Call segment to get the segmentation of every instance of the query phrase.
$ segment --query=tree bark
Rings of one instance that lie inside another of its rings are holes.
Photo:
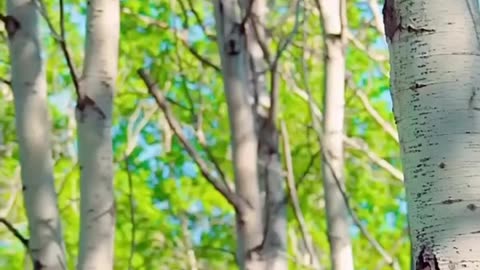
[[[391,75],[390,79],[395,118],[399,134],[405,179],[408,214],[415,270],[479,269],[480,263],[480,233],[480,217],[478,213],[480,202],[480,182],[478,181],[480,157],[480,147],[478,143],[480,130],[479,97],[480,77],[477,72],[480,67],[479,17],[477,1],[457,1],[453,0],[439,1],[392,1],[385,2],[384,11],[385,31],[390,53]]]
[[[113,164],[112,141],[112,120],[113,100],[117,75],[120,19],[119,0],[88,0],[87,11],[85,58],[83,73],[79,83],[81,94],[77,105],[78,141],[79,162],[81,173],[81,207],[80,248],[77,269],[100,269],[104,270],[113,269],[115,216],[115,204],[113,188]]]
[[[14,95],[16,128],[20,154],[21,174],[25,206],[29,225],[30,238],[28,242],[30,252],[33,261],[34,269],[53,270],[66,269],[66,262],[65,251],[54,183],[51,143],[50,138],[50,122],[47,103],[47,86],[44,62],[41,55],[41,46],[38,21],[39,15],[34,2],[27,0],[8,0],[7,5],[8,16],[2,17],[9,37],[9,44],[11,67],[11,82]]]
[[[246,203],[246,207],[237,208],[237,259],[241,269],[263,269],[265,265],[260,258],[259,251],[262,245],[263,237],[262,207],[259,189],[257,170],[257,150],[258,142],[255,127],[255,120],[253,111],[248,101],[248,87],[246,67],[246,49],[245,30],[242,26],[243,13],[236,0],[215,0],[215,13],[218,41],[221,57],[224,86],[228,107],[232,144],[236,192]]]
[[[346,26],[344,12],[345,2],[341,0],[318,0],[317,4],[321,13],[325,45],[325,84],[324,107],[324,119],[323,124],[324,136],[321,143],[322,147],[322,169],[325,200],[331,261],[333,270],[353,270],[354,266],[351,242],[349,232],[350,223],[348,219],[348,211],[341,189],[344,189],[344,150],[343,145],[344,123],[345,89],[345,41],[344,31]]]
[[[266,264],[266,269],[274,269],[279,270],[288,269],[288,263],[286,258],[287,248],[287,232],[285,183],[280,159],[279,144],[279,134],[276,122],[276,110],[271,114],[271,106],[275,106],[267,89],[266,72],[269,68],[269,64],[265,60],[266,48],[262,48],[261,43],[268,44],[265,32],[265,21],[268,10],[266,0],[250,0],[245,2],[245,8],[248,18],[246,26],[247,48],[247,65],[249,84],[249,94],[253,103],[253,107],[258,140],[258,178],[262,200],[262,205],[264,241],[260,253]],[[273,97],[278,100],[277,96]]]

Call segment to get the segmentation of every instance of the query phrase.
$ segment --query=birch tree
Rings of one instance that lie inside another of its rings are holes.
[[[478,143],[479,125],[480,120],[478,87],[480,80],[477,70],[480,66],[479,49],[479,9],[476,1],[390,1],[385,2],[383,13],[385,24],[385,34],[390,52],[390,72],[391,92],[401,147],[408,206],[408,213],[414,263],[413,269],[478,269],[480,264],[479,228],[480,218],[478,214],[480,185],[478,181],[480,156]]]
[[[80,180],[81,184],[80,245],[77,269],[113,269],[115,218],[115,205],[113,185],[112,121],[113,99],[116,85],[119,45],[120,18],[119,1],[103,0],[89,0],[87,4],[87,14],[85,55],[83,73],[78,83],[77,117],[78,129],[78,157],[81,171]]]
[[[266,265],[266,269],[288,269],[286,255],[287,250],[286,219],[284,180],[280,161],[279,140],[279,134],[276,122],[278,107],[278,76],[276,68],[279,58],[272,60],[268,48],[262,48],[268,41],[266,34],[266,17],[268,13],[267,1],[263,0],[251,0],[246,2],[245,10],[246,28],[247,61],[249,96],[253,111],[258,140],[258,178],[262,200],[263,227],[264,237],[261,249],[261,254],[264,258]],[[271,83],[267,83],[267,70],[271,71]],[[271,88],[269,93],[267,85]]]
[[[345,83],[345,30],[346,24],[345,1],[317,0],[317,5],[321,13],[323,27],[324,31],[325,53],[324,59],[325,63],[325,82],[323,134],[321,139],[322,151],[322,168],[323,182],[328,229],[332,269],[337,270],[354,270],[352,249],[349,231],[348,209],[345,203],[344,192],[344,153],[343,143],[344,129]]]
[[[215,13],[218,37],[218,44],[221,56],[224,89],[227,101],[230,124],[230,131],[232,139],[232,146],[236,192],[245,203],[245,207],[237,208],[237,260],[241,269],[263,269],[264,263],[260,260],[257,249],[262,246],[263,236],[262,207],[258,177],[257,163],[258,159],[257,151],[258,141],[255,126],[255,119],[253,111],[248,101],[247,65],[245,31],[245,23],[242,16],[244,16],[246,8],[241,8],[235,0],[217,0],[215,4]]]
[[[7,16],[0,15],[0,19],[4,22],[7,32],[11,66],[11,85],[14,94],[16,121],[16,132],[19,144],[22,186],[30,236],[28,240],[28,251],[32,259],[34,269],[56,270],[65,269],[66,265],[65,252],[54,184],[53,165],[51,154],[50,129],[50,121],[47,106],[47,87],[44,60],[41,55],[42,51],[39,30],[39,15],[35,2],[27,0],[7,0]]]

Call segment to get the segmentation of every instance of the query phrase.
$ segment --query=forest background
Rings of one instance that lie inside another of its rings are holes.
[[[156,269],[160,266],[170,269],[235,269],[235,220],[233,208],[203,177],[197,166],[169,126],[167,120],[150,95],[136,70],[141,67],[148,69],[166,95],[176,118],[182,123],[184,133],[201,157],[207,160],[229,179],[233,179],[228,114],[220,68],[220,59],[215,36],[215,23],[211,1],[176,0],[121,1],[121,26],[119,72],[114,108],[115,193],[117,204],[117,216],[115,242],[115,269]],[[397,135],[391,109],[388,76],[388,53],[383,32],[380,3],[375,0],[347,1],[348,45],[346,49],[345,164],[346,195],[350,216],[355,269],[408,269],[410,262],[410,248],[407,231],[405,199]],[[275,0],[267,21],[271,37],[271,48],[273,52],[287,40],[291,40],[279,59],[279,121],[285,124],[288,131],[296,190],[305,223],[300,222],[290,199],[288,203],[288,256],[290,269],[309,269],[303,237],[311,238],[322,265],[328,267],[330,263],[321,168],[321,152],[313,122],[322,120],[324,85],[324,45],[320,15],[313,1],[289,1]],[[53,36],[51,27],[58,29],[60,19],[58,1],[45,0],[46,15],[41,21],[48,85],[56,185],[69,261],[69,269],[73,269],[78,250],[79,210],[79,171],[77,163],[75,97],[72,81],[63,53]],[[14,119],[13,95],[8,84],[10,71],[6,30],[0,31],[0,211],[0,215],[23,234],[28,235],[26,218],[21,194],[20,169]],[[85,33],[86,7],[85,1],[72,0],[65,3],[65,19],[66,39],[75,67],[82,64]],[[29,258],[21,242],[4,227],[0,227],[0,269],[21,269]],[[309,106],[310,96],[314,104],[312,115]],[[1,1],[0,10],[5,10],[5,2]]]

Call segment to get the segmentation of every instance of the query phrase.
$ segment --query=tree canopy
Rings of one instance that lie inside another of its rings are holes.
[[[233,181],[228,115],[220,69],[220,57],[216,41],[215,21],[211,1],[180,0],[176,1],[153,0],[149,1],[121,1],[121,31],[118,88],[114,101],[114,116],[115,192],[117,204],[117,216],[115,241],[115,269],[235,269],[235,211],[206,179],[174,131],[137,73],[138,68],[147,68],[166,97],[174,119],[181,124],[182,134],[215,175],[223,175],[229,182]],[[383,35],[380,3],[374,0],[364,1],[347,1],[348,33],[345,135],[344,142],[346,147],[345,198],[352,222],[351,232],[355,269],[408,269],[410,262],[405,201],[397,135],[390,102],[388,75],[388,51]],[[279,56],[279,122],[284,123],[288,134],[297,197],[305,222],[301,223],[290,198],[288,202],[288,256],[290,269],[307,269],[305,238],[310,237],[322,264],[328,269],[329,261],[321,171],[321,155],[314,123],[322,121],[324,47],[320,15],[314,1],[306,0],[290,1],[271,1],[267,24],[270,51]],[[56,184],[70,270],[74,268],[78,249],[79,212],[79,170],[77,161],[74,87],[58,36],[60,29],[60,5],[58,1],[45,0],[41,24],[47,71]],[[9,66],[6,29],[0,29],[0,121],[0,218],[12,225],[23,235],[28,236],[27,225],[21,194],[18,145],[15,134],[13,98],[9,85]],[[70,0],[64,3],[66,43],[76,70],[82,67],[85,26],[86,1]],[[8,228],[0,225],[0,267],[6,269],[21,269],[29,258],[22,244]],[[0,10],[5,10],[5,1],[1,1]],[[281,146],[282,157],[287,154]]]

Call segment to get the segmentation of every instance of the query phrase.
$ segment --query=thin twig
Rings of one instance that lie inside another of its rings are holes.
[[[276,52],[275,58],[271,64],[271,85],[270,100],[269,117],[270,121],[274,121],[277,111],[277,101],[278,97],[279,85],[278,81],[279,79],[278,68],[278,64],[281,57],[283,53],[287,48],[292,41],[295,35],[298,31],[300,23],[300,0],[297,0],[296,13],[295,18],[295,22],[293,28],[282,45],[279,46]]]
[[[293,165],[290,148],[289,137],[287,128],[284,122],[282,120],[281,125],[281,132],[283,140],[283,147],[285,164],[287,171],[287,185],[295,216],[299,226],[304,244],[310,256],[311,263],[315,269],[320,269],[320,265],[319,260],[313,248],[311,235],[309,234],[302,211],[300,205],[296,188],[293,169]]]
[[[384,25],[382,15],[379,8],[378,1],[376,0],[368,0],[368,4],[371,11],[373,15],[375,26],[375,27],[379,33],[383,36],[385,34],[384,31]]]
[[[362,151],[371,161],[386,171],[396,179],[402,181],[403,181],[404,177],[402,172],[387,161],[378,156],[377,154],[370,150],[367,144],[358,138],[352,138],[344,135],[343,139],[345,144],[350,147],[354,149]],[[317,104],[316,105],[311,96],[310,91],[301,89],[296,85],[291,76],[284,76],[285,80],[289,84],[289,88],[298,96],[304,100],[309,104],[309,109],[311,114],[312,120],[313,129],[317,132],[321,132],[320,124],[323,119],[323,116]],[[306,84],[308,90],[308,84]]]
[[[131,270],[133,269],[133,259],[135,251],[136,231],[135,212],[133,184],[132,174],[130,168],[130,155],[126,155],[124,159],[125,163],[128,181],[129,195],[130,218],[131,228],[130,235],[131,233],[130,252],[128,260],[128,269]]]
[[[192,12],[197,22],[197,25],[199,25],[206,36],[210,39],[212,38],[209,34],[208,36],[207,30],[204,25],[202,20],[198,12],[194,7],[192,1],[193,0],[187,0],[187,3],[191,12]],[[182,2],[181,0],[180,2]]]
[[[377,110],[373,107],[365,93],[359,90],[355,90],[355,92],[356,96],[360,99],[364,107],[367,111],[382,128],[386,133],[398,143],[399,141],[397,130],[387,121],[383,118]]]
[[[203,64],[214,69],[217,73],[221,73],[221,68],[210,60],[204,56],[191,46],[188,43],[185,31],[180,32],[178,31],[174,31],[174,34],[178,35],[179,39],[182,43],[193,56]],[[162,29],[172,31],[168,24],[157,20],[150,17],[132,12],[129,8],[122,8],[122,12],[129,15],[133,15],[145,23],[154,26],[158,27]]]
[[[362,151],[371,161],[383,169],[391,175],[396,179],[400,181],[404,181],[404,177],[402,171],[398,169],[385,160],[380,157],[374,152],[370,150],[367,143],[358,138],[352,138],[344,135],[343,140],[346,145],[354,149]]]
[[[65,37],[66,37],[64,13],[64,4],[63,0],[59,0],[60,10],[60,34],[56,31],[48,15],[45,5],[42,0],[34,0],[38,4],[38,8],[40,13],[46,22],[53,37],[56,42],[58,42],[64,55],[69,71],[70,75],[72,79],[77,97],[80,98],[80,91],[78,79],[70,54],[68,50],[66,41]]]
[[[143,69],[139,69],[137,72],[144,82],[150,93],[154,98],[157,104],[163,112],[170,126],[183,145],[186,150],[199,168],[202,174],[213,187],[224,196],[227,201],[239,212],[243,211],[246,202],[236,194],[230,191],[229,187],[222,182],[222,181],[212,174],[206,161],[202,159],[183,133],[180,123],[176,119],[169,106],[169,105],[164,96],[159,90],[157,85],[153,80]]]
[[[372,246],[384,259],[384,260],[396,270],[400,270],[400,268],[397,268],[398,264],[392,257],[370,233],[361,222],[361,221],[353,210],[350,204],[348,196],[345,191],[335,171],[329,161],[324,151],[324,147],[321,145],[323,159],[331,173],[340,192],[344,201],[346,207],[355,225],[356,225],[367,240]]]
[[[253,12],[253,8],[255,0],[249,0],[248,3],[248,5],[245,14],[242,19],[241,23],[240,24],[241,29],[245,29],[247,21],[251,18],[254,13]]]
[[[8,220],[2,217],[0,219],[0,223],[3,223],[10,232],[22,243],[24,247],[28,250],[28,239],[23,236]]]
[[[80,92],[78,78],[76,74],[75,69],[68,50],[66,40],[65,22],[64,17],[64,0],[59,0],[60,2],[60,37],[61,37],[60,41],[60,45],[62,50],[64,54],[65,59],[67,63],[70,74],[75,88],[76,93],[78,98],[80,98]]]
[[[12,84],[11,81],[3,78],[0,78],[0,82],[1,82],[11,87]]]

